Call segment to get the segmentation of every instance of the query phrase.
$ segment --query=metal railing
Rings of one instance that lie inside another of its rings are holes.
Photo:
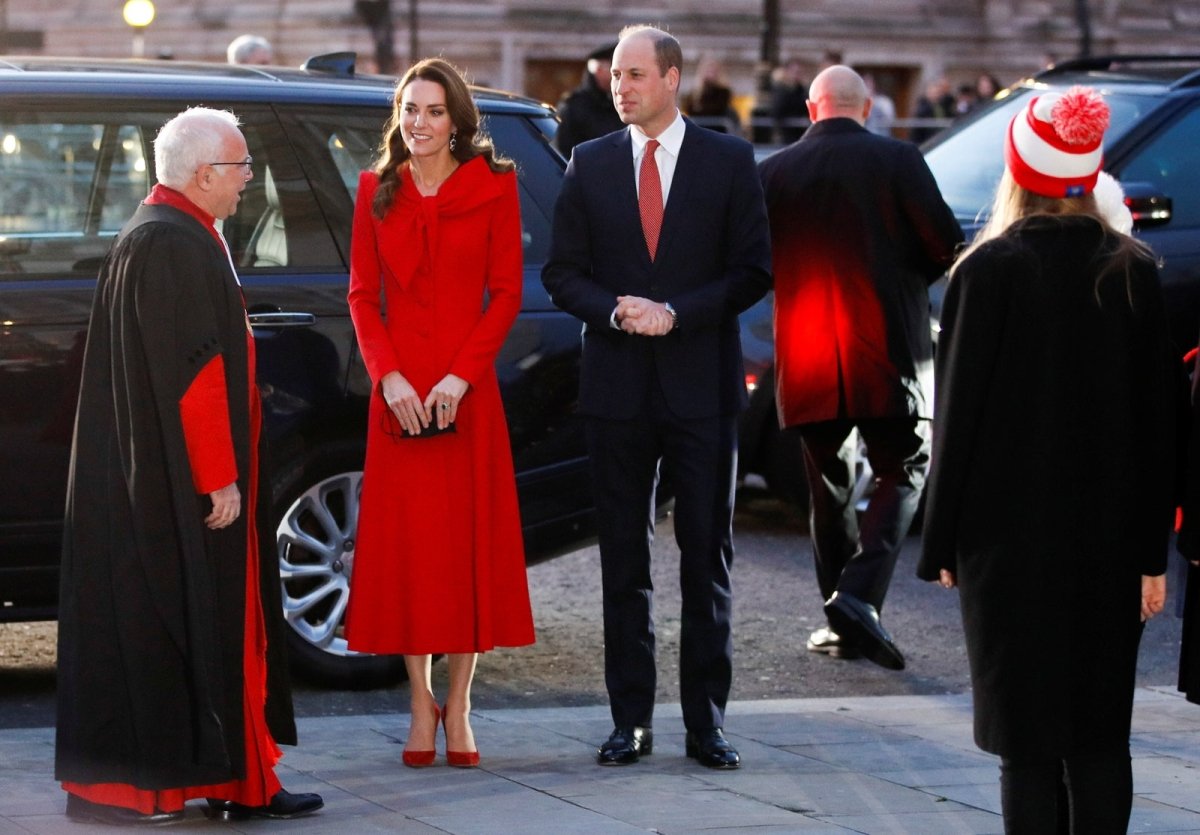
[[[797,131],[801,133],[812,124],[807,117],[796,117],[779,120],[769,117],[754,116],[745,124],[731,118],[716,116],[688,116],[697,125],[721,132],[739,135],[757,145],[776,146],[784,144],[783,137],[790,131]],[[892,137],[908,139],[913,128],[928,128],[939,131],[951,125],[954,120],[945,118],[910,118],[895,118],[889,128]]]

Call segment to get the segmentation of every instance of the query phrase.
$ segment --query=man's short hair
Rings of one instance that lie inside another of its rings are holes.
[[[674,37],[662,29],[645,24],[636,24],[624,27],[619,34],[619,40],[623,40],[627,37],[643,34],[648,35],[654,44],[657,64],[661,75],[665,75],[670,68],[674,67],[682,74],[683,57],[681,46]]]
[[[218,158],[231,131],[238,131],[240,122],[232,112],[203,107],[191,107],[169,120],[159,131],[154,141],[154,154],[157,180],[164,185],[178,190],[182,188],[200,166],[214,162],[235,162]],[[223,174],[228,165],[216,169]]]

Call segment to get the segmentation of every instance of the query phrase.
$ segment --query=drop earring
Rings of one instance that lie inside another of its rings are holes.
[[[457,133],[455,130],[451,135],[449,142],[449,149],[452,154],[456,150],[456,139]]]

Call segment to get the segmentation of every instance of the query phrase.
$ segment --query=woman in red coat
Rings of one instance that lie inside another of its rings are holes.
[[[355,651],[404,654],[411,690],[411,726],[402,761],[411,767],[433,764],[439,717],[444,722],[448,763],[469,768],[480,761],[467,717],[477,653],[498,646],[522,646],[534,642],[511,450],[493,361],[521,307],[522,251],[517,181],[513,162],[496,158],[489,140],[479,134],[480,116],[456,68],[437,58],[413,65],[398,85],[378,165],[360,176],[352,238],[349,304],[361,352],[373,383],[355,565],[347,621],[348,644]],[[430,671],[432,653],[447,654],[450,680],[443,714],[431,690]]]

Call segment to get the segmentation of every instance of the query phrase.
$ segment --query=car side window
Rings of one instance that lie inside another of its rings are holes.
[[[149,192],[151,180],[149,136],[146,123],[113,121],[85,115],[30,110],[11,109],[0,116],[0,275],[34,277],[40,274],[95,274],[114,236]]]
[[[155,184],[153,140],[164,123],[188,104],[165,102],[160,110],[128,111],[110,103],[89,102],[52,109],[35,105],[13,107],[0,114],[0,277],[95,277],[113,240]],[[343,268],[342,260],[308,186],[305,173],[292,154],[271,109],[242,103],[227,107],[239,116],[255,167],[235,214],[219,223],[240,272]]]
[[[517,164],[522,222],[523,253],[526,266],[543,264],[546,259],[549,247],[553,206],[562,176],[562,167],[558,156],[550,151],[543,135],[521,115],[491,114],[485,117],[483,126],[492,139],[499,153],[513,160]]]
[[[1200,145],[1196,144],[1200,132],[1200,106],[1192,109],[1148,142],[1120,171],[1120,180],[1129,183],[1149,183],[1172,199],[1173,211],[1171,226],[1200,226]]]

